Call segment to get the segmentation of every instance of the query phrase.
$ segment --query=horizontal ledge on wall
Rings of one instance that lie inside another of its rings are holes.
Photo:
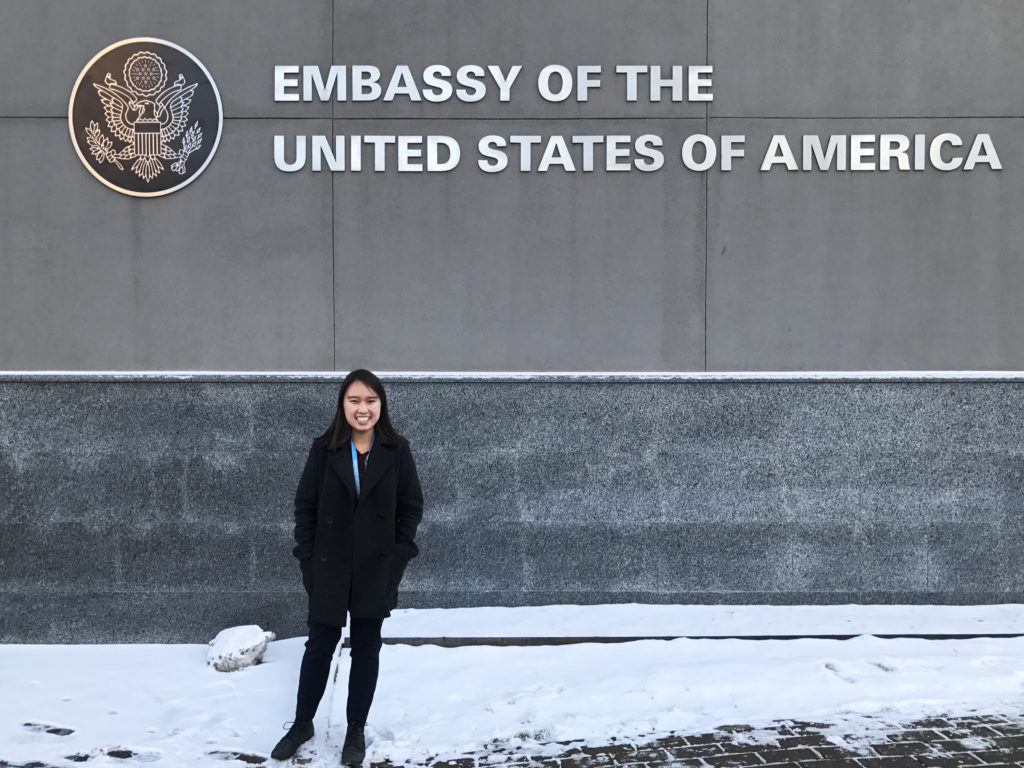
[[[434,645],[446,648],[477,646],[522,647],[568,645],[592,643],[613,644],[651,640],[670,641],[682,639],[693,640],[747,640],[751,641],[830,640],[846,641],[860,637],[872,637],[882,640],[898,639],[941,640],[1008,639],[1023,637],[1021,633],[931,634],[868,634],[791,634],[769,635],[764,634],[746,635],[741,634],[630,636],[612,636],[496,637],[383,637],[382,642],[387,645],[404,645],[415,646]],[[350,642],[347,636],[343,642],[343,648],[351,648]]]
[[[928,371],[750,371],[728,372],[534,372],[524,371],[502,372],[452,371],[376,371],[382,380],[393,382],[690,382],[769,382],[773,381],[822,382],[848,381],[853,382],[932,382],[959,381],[1024,382],[1024,371]],[[204,382],[341,382],[348,371],[84,371],[0,371],[0,382],[107,382],[111,381]]]

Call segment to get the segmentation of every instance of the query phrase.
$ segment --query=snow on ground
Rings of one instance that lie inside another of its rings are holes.
[[[368,760],[406,761],[485,750],[496,740],[520,752],[553,753],[563,749],[552,741],[582,739],[595,745],[617,740],[647,741],[670,732],[705,732],[724,724],[768,725],[774,719],[800,719],[836,723],[843,733],[877,728],[879,721],[895,722],[941,714],[1024,712],[1024,638],[983,638],[967,640],[882,639],[862,635],[850,640],[651,640],[537,647],[490,647],[384,646],[377,695],[368,726]],[[231,673],[219,673],[206,665],[207,645],[0,646],[0,760],[71,765],[68,755],[92,755],[91,766],[125,765],[109,752],[132,750],[136,759],[173,765],[222,766],[226,752],[268,755],[292,715],[303,638],[270,642],[262,664]],[[401,611],[385,623],[386,636],[419,624],[429,636],[501,635],[557,635],[557,616],[574,616],[570,635],[645,634],[621,627],[623,612],[649,617],[658,634],[712,634],[673,628],[710,626],[706,607],[608,606],[565,606],[542,609],[460,609],[456,611]],[[905,606],[891,611],[884,632],[891,633],[902,610],[906,626],[942,626],[946,633],[1024,632],[1024,606],[981,607],[963,611]],[[738,634],[790,634],[796,625],[816,634],[841,634],[836,624],[867,620],[871,611],[854,605],[813,618],[816,609],[790,609],[790,617],[804,616],[784,632],[769,631],[786,613],[734,607],[718,607],[739,627],[758,627]],[[336,765],[343,732],[348,653],[339,658],[339,682],[330,688],[316,719],[317,736],[303,751],[314,756],[312,767]],[[603,632],[581,631],[583,626],[603,627]]]

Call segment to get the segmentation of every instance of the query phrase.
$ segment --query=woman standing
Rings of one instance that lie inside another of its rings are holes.
[[[301,664],[294,724],[272,751],[272,758],[286,760],[314,733],[312,721],[326,687],[331,661],[348,614],[351,618],[351,662],[346,713],[348,724],[341,762],[348,765],[362,763],[365,755],[364,728],[377,681],[382,621],[397,604],[397,590],[407,564],[419,551],[414,539],[422,514],[422,495],[409,443],[391,426],[383,384],[372,372],[361,369],[350,372],[341,385],[335,418],[327,431],[313,442],[295,495],[295,549],[308,597],[309,634]]]

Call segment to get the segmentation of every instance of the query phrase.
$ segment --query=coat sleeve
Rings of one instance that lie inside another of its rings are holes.
[[[295,524],[294,533],[295,544],[292,553],[301,563],[312,559],[316,526],[320,471],[320,452],[314,442],[310,450],[296,491],[294,505]]]
[[[401,464],[397,492],[396,525],[396,552],[401,560],[407,562],[418,554],[419,549],[415,542],[416,532],[422,518],[423,498],[414,460],[408,443],[401,448]]]

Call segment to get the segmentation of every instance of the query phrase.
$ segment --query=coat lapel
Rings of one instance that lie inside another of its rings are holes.
[[[367,463],[364,477],[361,487],[360,499],[365,497],[383,476],[394,460],[394,452],[391,446],[383,444],[377,444],[372,448]],[[330,462],[335,471],[340,477],[354,500],[358,501],[356,493],[351,456],[351,449],[346,442],[345,448],[330,454]]]
[[[356,495],[351,456],[351,450],[347,442],[344,448],[330,454],[330,462],[335,472],[339,475],[350,494],[353,499],[356,499]]]
[[[383,444],[376,444],[371,450],[367,463],[363,481],[361,485],[361,497],[365,498],[390,467],[394,459],[394,452],[391,446]]]

